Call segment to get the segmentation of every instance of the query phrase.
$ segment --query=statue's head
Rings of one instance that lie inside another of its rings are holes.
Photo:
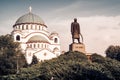
[[[77,22],[77,18],[74,18],[74,22]]]

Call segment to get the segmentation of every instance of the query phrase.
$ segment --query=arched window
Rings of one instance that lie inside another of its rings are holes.
[[[46,48],[46,44],[44,44],[44,48]]]
[[[14,29],[18,29],[18,26],[17,26],[15,27],[14,28]]]
[[[32,44],[30,44],[30,48],[32,48]]]
[[[18,34],[16,37],[17,42],[18,41],[20,41],[20,36]]]
[[[22,30],[24,30],[24,25],[22,25]]]
[[[56,37],[54,40],[54,43],[58,43],[58,39]]]
[[[58,52],[59,50],[56,46],[53,50],[53,52]]]
[[[34,44],[34,48],[36,48],[36,44]]]
[[[21,29],[19,24],[18,29]]]
[[[38,43],[38,48],[40,48],[40,45]]]
[[[26,25],[26,29],[28,30],[28,25]]]

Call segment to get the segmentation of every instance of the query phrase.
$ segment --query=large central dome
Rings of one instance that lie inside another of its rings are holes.
[[[44,26],[44,21],[38,16],[30,12],[31,13],[26,14],[22,16],[17,20],[15,24],[28,23],[34,23],[43,24]]]

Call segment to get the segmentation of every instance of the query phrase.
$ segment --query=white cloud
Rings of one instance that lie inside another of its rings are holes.
[[[13,27],[11,27],[15,24],[13,23],[14,21],[15,20],[7,19],[6,20],[2,20],[0,26],[0,35],[10,34],[12,31]],[[12,22],[13,24],[11,24]]]
[[[102,55],[104,55],[104,51],[108,48],[109,45],[118,45],[120,44],[119,40],[120,42],[120,36],[119,38],[120,30],[119,26],[120,20],[120,16],[111,17],[101,16],[93,16],[89,17],[78,17],[78,22],[80,23],[81,27],[81,33],[83,34],[84,38],[84,42],[86,46],[86,51],[89,53],[98,53]],[[70,26],[72,21],[71,19],[67,20],[57,19],[52,21],[52,20],[48,23],[49,27],[50,32],[51,31],[55,30],[56,31],[60,34],[61,40],[61,46],[62,50],[66,50],[66,52],[69,48],[69,43],[70,45],[72,41],[71,40]],[[116,28],[118,29],[113,29]]]

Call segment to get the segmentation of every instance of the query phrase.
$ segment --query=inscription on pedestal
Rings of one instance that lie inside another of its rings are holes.
[[[81,52],[86,53],[85,49],[85,45],[80,43],[73,43],[69,46],[69,50],[72,51],[77,51]]]

